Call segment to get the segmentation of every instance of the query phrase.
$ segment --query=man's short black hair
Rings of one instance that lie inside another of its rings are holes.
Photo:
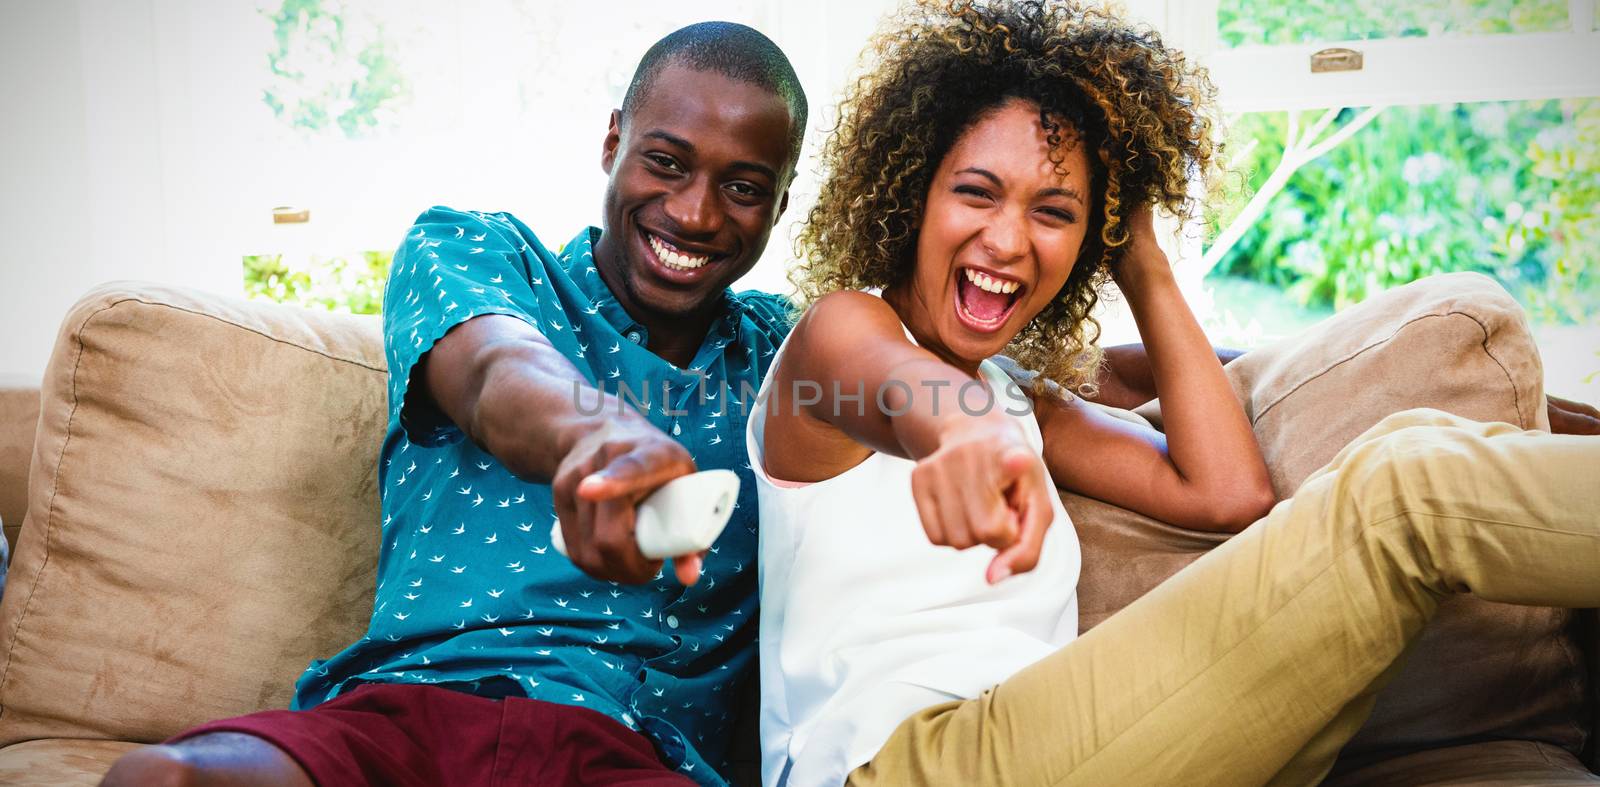
[[[798,159],[807,121],[808,105],[798,78],[788,58],[772,40],[753,28],[732,22],[710,21],[689,25],[671,33],[657,42],[645,53],[636,70],[624,98],[621,111],[625,122],[651,88],[660,71],[669,64],[680,64],[695,70],[712,72],[766,89],[783,99],[789,107],[791,118],[790,145],[790,165]]]

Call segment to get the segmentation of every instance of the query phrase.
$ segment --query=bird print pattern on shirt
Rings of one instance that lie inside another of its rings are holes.
[[[600,231],[586,228],[555,256],[512,216],[434,208],[418,218],[395,257],[385,298],[385,342],[389,365],[390,425],[378,464],[383,514],[374,612],[365,636],[331,658],[311,664],[298,683],[294,707],[309,708],[364,682],[435,683],[488,696],[514,695],[592,708],[654,738],[666,761],[702,783],[717,784],[731,717],[732,682],[754,662],[756,490],[744,464],[744,408],[727,400],[754,390],[789,326],[788,303],[761,293],[725,293],[727,315],[713,325],[691,366],[681,370],[648,351],[648,332],[623,310],[594,270],[592,247]],[[726,467],[746,475],[733,519],[707,558],[700,582],[684,589],[665,571],[641,586],[590,579],[550,546],[550,525],[556,521],[548,486],[522,482],[435,412],[405,402],[410,368],[453,325],[482,314],[507,314],[534,325],[593,382],[629,385],[650,421],[682,442],[702,468]]]

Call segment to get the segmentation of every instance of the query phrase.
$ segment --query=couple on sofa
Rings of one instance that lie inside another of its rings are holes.
[[[874,69],[851,89],[825,150],[823,192],[801,235],[803,317],[777,296],[726,289],[757,261],[786,202],[806,121],[806,101],[787,59],[765,36],[735,24],[701,23],[669,35],[646,53],[604,140],[605,227],[585,229],[553,253],[516,217],[433,208],[419,217],[396,256],[384,304],[391,421],[379,464],[383,514],[377,591],[367,635],[301,677],[294,708],[213,722],[119,760],[106,784],[181,776],[196,784],[719,783],[736,686],[761,650],[763,779],[767,784],[1040,783],[1315,783],[1360,722],[1361,708],[1446,593],[1469,591],[1496,601],[1578,607],[1600,605],[1600,494],[1592,482],[1600,438],[1528,432],[1421,410],[1392,415],[1277,505],[1251,426],[1155,244],[1151,209],[1188,210],[1189,178],[1214,164],[1205,80],[1150,33],[1071,3],[919,4],[874,42]],[[1054,491],[1059,485],[1181,526],[1239,534],[1084,636],[1077,637],[1077,537]],[[662,562],[642,558],[632,538],[633,506],[668,479],[712,466],[738,470],[745,480],[729,527],[709,551]],[[1099,362],[1090,310],[1108,281],[1129,301],[1145,343]],[[1164,433],[1114,417],[1086,400],[1129,406],[1160,395]],[[1551,416],[1581,428],[1593,414],[1555,400]],[[551,521],[559,521],[571,560],[550,548]],[[621,407],[619,384],[644,397]]]

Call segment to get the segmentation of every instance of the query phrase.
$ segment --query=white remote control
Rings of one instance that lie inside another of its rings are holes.
[[[643,500],[636,509],[635,538],[642,555],[649,559],[663,559],[697,553],[710,547],[725,528],[738,497],[740,479],[730,470],[718,469],[698,472],[669,481]],[[552,530],[552,544],[564,557],[567,553],[560,522],[556,521]]]

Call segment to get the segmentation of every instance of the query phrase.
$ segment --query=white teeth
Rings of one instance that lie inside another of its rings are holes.
[[[996,278],[966,267],[964,271],[968,280],[979,288],[992,293],[1009,294],[1015,292],[1020,285],[1016,282]]]
[[[680,270],[690,270],[698,268],[710,261],[710,257],[694,257],[681,253],[655,236],[647,233],[647,237],[651,247],[661,261],[669,267]]]

